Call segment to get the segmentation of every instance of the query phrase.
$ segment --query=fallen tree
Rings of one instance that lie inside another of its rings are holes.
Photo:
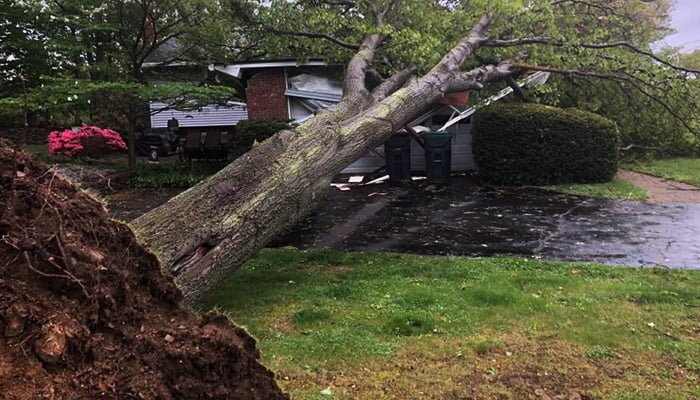
[[[486,34],[495,17],[492,12],[480,17],[472,29],[429,70],[419,78],[415,77],[419,67],[408,66],[386,79],[377,76],[375,57],[391,37],[381,32],[365,34],[358,45],[342,41],[330,35],[276,30],[272,33],[321,39],[357,51],[348,62],[344,80],[343,97],[337,106],[316,116],[297,128],[281,131],[210,178],[134,221],[133,225],[140,240],[154,250],[182,289],[188,302],[192,303],[263,247],[275,236],[310,212],[327,189],[332,178],[345,167],[384,141],[392,134],[448,93],[482,89],[491,83],[508,80],[540,66],[521,64],[522,53],[501,61],[489,62],[475,56],[478,49],[537,45],[564,47],[565,43],[548,37],[493,39]],[[358,4],[366,4],[378,31],[382,31],[397,1],[320,2],[325,7],[351,7]],[[636,82],[635,78],[613,73],[596,73],[584,70],[547,67],[548,71],[570,75]],[[592,49],[621,49],[647,57],[656,58],[626,42],[588,45]],[[467,61],[472,62],[471,68],[464,69]],[[697,73],[686,69],[685,73]]]

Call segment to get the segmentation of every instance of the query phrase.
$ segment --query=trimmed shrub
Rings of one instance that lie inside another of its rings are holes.
[[[88,156],[93,157],[105,154],[109,152],[126,150],[127,147],[120,135],[115,131],[108,129],[104,129],[94,126],[89,126],[84,124],[76,131],[70,130],[50,132],[47,139],[49,156],[67,156],[71,157],[80,156]]]
[[[235,148],[244,150],[246,151],[251,148],[255,141],[261,142],[278,132],[285,129],[289,129],[290,127],[289,123],[285,120],[277,119],[257,119],[253,120],[247,120],[241,121],[237,124],[235,134],[233,138],[233,143]]]
[[[536,104],[499,104],[485,108],[477,114],[473,139],[473,152],[482,176],[489,180],[500,184],[523,185],[543,185],[565,183],[592,183],[609,181],[616,174],[619,161],[619,135],[615,123],[598,115],[575,109],[562,109]]]

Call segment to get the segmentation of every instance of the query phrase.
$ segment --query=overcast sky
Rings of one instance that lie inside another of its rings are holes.
[[[676,5],[672,13],[672,26],[677,32],[677,33],[665,39],[665,43],[671,46],[682,48],[684,52],[690,52],[700,48],[700,0],[675,0]]]

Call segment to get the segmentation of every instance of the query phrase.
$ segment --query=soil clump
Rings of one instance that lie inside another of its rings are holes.
[[[180,306],[182,296],[170,277],[163,276],[157,258],[138,243],[128,226],[109,219],[101,203],[66,180],[55,169],[22,152],[15,152],[6,141],[0,140],[0,305],[0,399],[289,399],[275,384],[273,373],[260,364],[254,338],[219,314],[209,313],[199,318]]]

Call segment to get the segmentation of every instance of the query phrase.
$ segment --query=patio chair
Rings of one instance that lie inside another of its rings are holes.
[[[206,133],[205,141],[204,146],[204,155],[206,159],[221,160],[225,159],[227,157],[228,153],[222,142],[222,135],[221,131],[217,130],[213,130]]]
[[[193,159],[200,158],[204,158],[204,153],[201,142],[201,131],[190,131],[186,134],[183,150],[185,156],[190,163]]]

